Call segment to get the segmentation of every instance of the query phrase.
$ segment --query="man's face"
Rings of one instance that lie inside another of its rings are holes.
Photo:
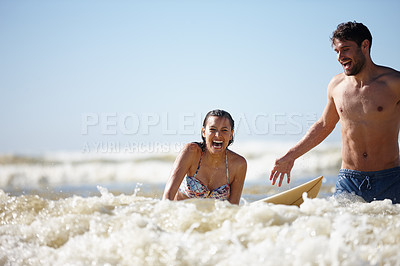
[[[343,66],[344,72],[347,76],[357,75],[363,68],[366,60],[365,56],[360,48],[355,41],[341,40],[335,39],[333,43],[334,43],[334,49],[337,54],[337,59],[342,66]]]

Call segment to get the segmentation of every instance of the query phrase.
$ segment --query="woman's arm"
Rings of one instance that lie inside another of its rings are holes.
[[[163,199],[175,200],[174,199],[177,193],[179,187],[183,179],[188,172],[194,159],[199,156],[198,153],[201,153],[201,149],[196,143],[190,143],[185,145],[185,146],[181,151],[175,161],[171,172],[168,180],[165,187],[163,195]]]
[[[238,157],[234,159],[235,166],[235,170],[233,182],[230,185],[231,189],[230,196],[228,200],[230,203],[235,204],[239,204],[244,184],[246,174],[247,170],[247,163],[245,159],[241,156],[236,154],[234,155]]]

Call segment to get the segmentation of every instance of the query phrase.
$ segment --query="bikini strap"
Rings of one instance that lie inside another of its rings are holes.
[[[227,150],[226,151],[226,170],[227,180],[227,184],[229,184],[229,174],[228,165]]]
[[[199,170],[201,164],[202,158],[204,152],[202,150],[201,156],[199,161],[198,166],[195,173],[193,177],[197,177],[196,176]]]

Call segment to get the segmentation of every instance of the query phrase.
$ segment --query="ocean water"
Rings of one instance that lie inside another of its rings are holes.
[[[142,153],[56,153],[37,155],[0,155],[0,265],[400,265],[400,204],[392,204],[389,200],[366,203],[358,197],[349,195],[333,199],[335,175],[340,167],[340,146],[335,144],[322,145],[296,162],[292,176],[293,182],[279,188],[271,186],[268,180],[268,172],[275,158],[284,152],[291,144],[285,143],[248,143],[231,148],[247,158],[248,172],[240,206],[221,201],[207,200],[190,200],[177,202],[161,200],[162,191],[177,152],[176,150],[151,151]],[[314,178],[319,175],[326,176],[319,195],[316,199],[306,199],[301,207],[254,203],[258,199],[274,194]]]
[[[154,192],[153,197],[161,197],[160,190],[162,190],[169,176],[173,163],[183,144],[172,144],[168,146],[158,146],[158,149],[150,149],[126,151],[116,150],[108,146],[100,147],[93,152],[88,153],[83,151],[71,152],[56,152],[30,155],[22,154],[0,154],[0,188],[7,192],[14,193],[30,193],[31,191],[49,193],[53,192],[58,193],[71,192],[75,193],[98,192],[96,186],[101,185],[113,191],[118,191],[126,193],[132,193],[138,184],[142,187],[141,191],[145,193]],[[250,189],[262,186],[262,190],[270,188],[269,173],[276,158],[284,154],[293,143],[285,143],[250,142],[239,145],[234,143],[232,150],[240,154],[246,158],[248,165],[245,187]],[[340,145],[332,143],[323,145],[298,159],[292,172],[293,185],[316,176],[321,175],[328,177],[337,175],[341,162]],[[255,195],[254,191],[249,194]],[[326,181],[330,181],[329,177]]]

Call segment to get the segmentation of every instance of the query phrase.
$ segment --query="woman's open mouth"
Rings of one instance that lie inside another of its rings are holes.
[[[212,147],[217,149],[221,149],[223,147],[223,143],[225,142],[221,141],[212,141]]]

